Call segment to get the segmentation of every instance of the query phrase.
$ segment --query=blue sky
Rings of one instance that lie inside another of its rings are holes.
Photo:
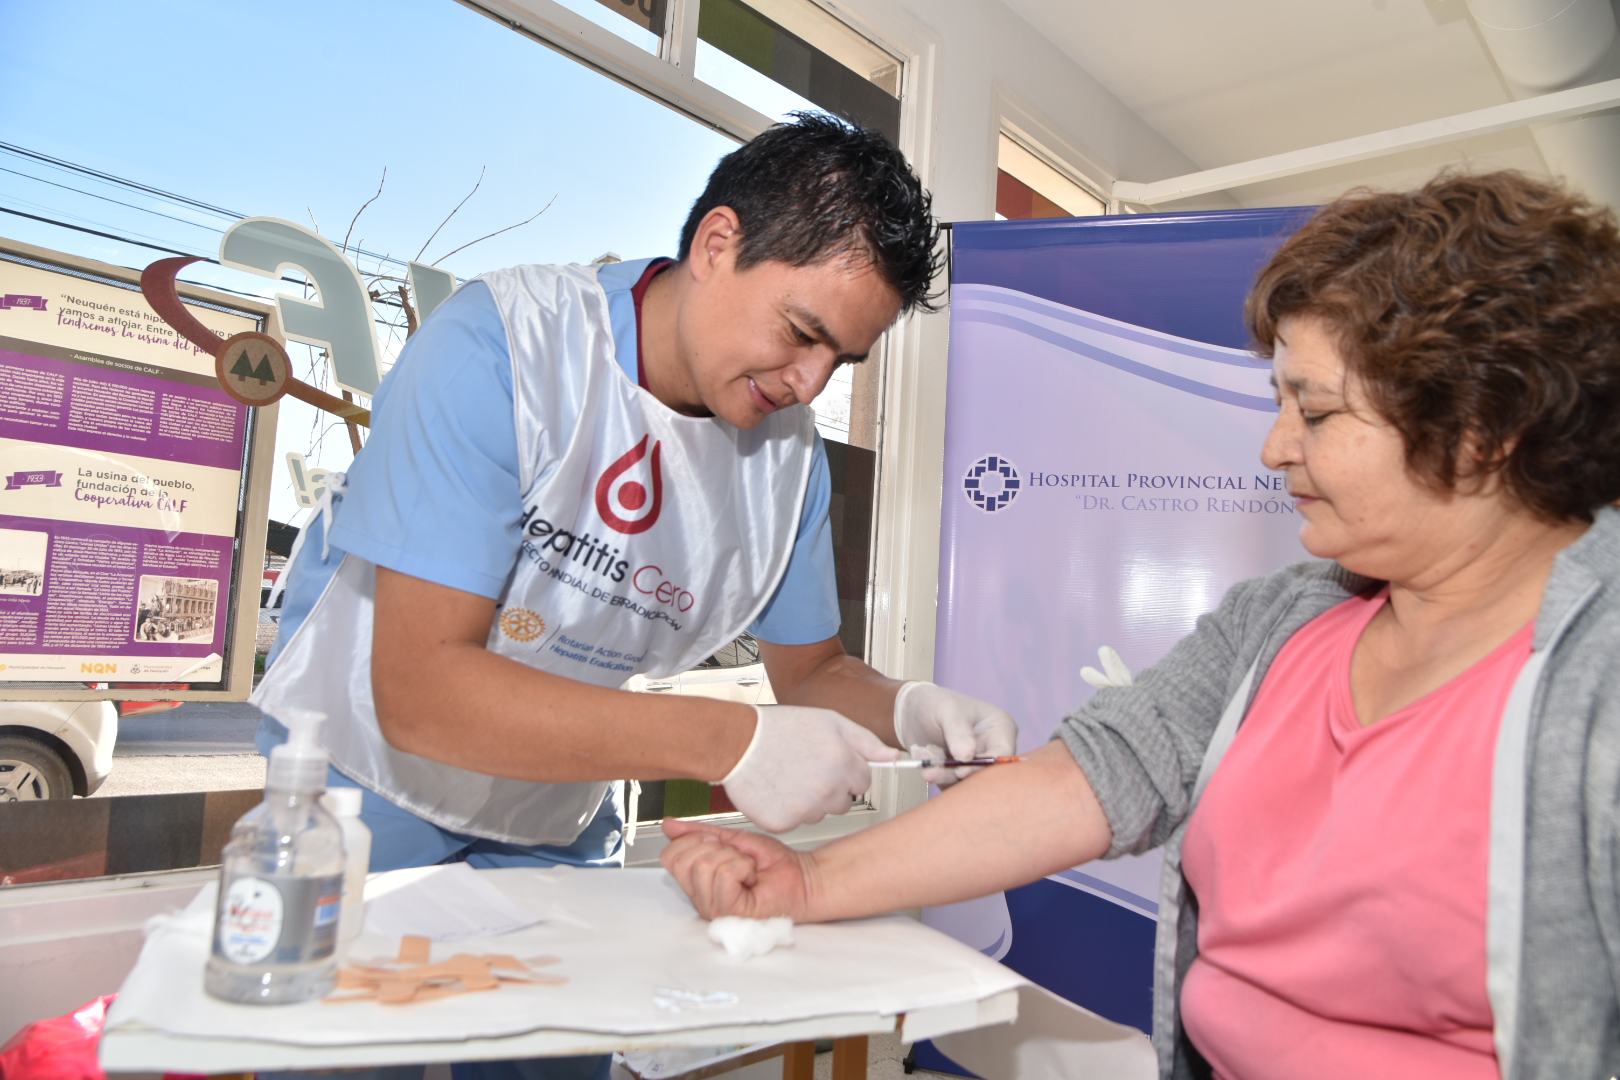
[[[610,249],[626,258],[672,252],[684,214],[716,161],[734,142],[451,0],[144,0],[0,0],[0,141],[238,212],[318,224],[336,242],[388,167],[384,194],[363,215],[353,237],[370,251],[411,258],[487,167],[482,187],[426,251],[427,262],[474,238],[524,219],[556,198],[539,220],[456,255],[443,264],[463,277],[522,262],[585,262]],[[1,151],[0,206],[199,253],[215,254],[225,220]],[[284,520],[295,511],[282,461],[286,452],[316,450],[317,464],[340,469],[349,462],[347,439],[316,412],[286,398],[279,430],[273,516]],[[0,213],[0,235],[121,265],[144,266],[162,253]],[[261,293],[270,282],[216,268],[192,267],[182,276]]]
[[[47,4],[0,0],[6,31],[0,38],[0,131],[5,141],[235,210],[308,222],[311,209],[327,235],[341,235],[388,165],[388,186],[357,229],[368,249],[411,256],[487,166],[485,185],[429,250],[429,259],[475,237],[531,215],[555,195],[553,208],[536,223],[479,246],[445,264],[463,276],[514,263],[588,260],[608,248],[629,256],[668,251],[687,208],[713,165],[735,143],[450,0],[278,0],[274,4],[232,0],[54,0]],[[52,205],[129,230],[211,250],[218,235],[84,198],[1,173],[0,196]]]

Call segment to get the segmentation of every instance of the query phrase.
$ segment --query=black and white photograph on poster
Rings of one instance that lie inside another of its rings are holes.
[[[0,594],[39,595],[43,588],[49,535],[44,531],[0,529]]]
[[[211,579],[199,579],[154,575],[141,575],[138,592],[139,604],[133,637],[136,642],[187,642],[213,639],[218,602],[218,582]]]

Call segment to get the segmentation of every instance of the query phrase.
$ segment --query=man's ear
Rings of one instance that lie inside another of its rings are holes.
[[[700,222],[694,234],[691,248],[685,255],[693,277],[699,281],[706,281],[723,262],[735,259],[736,247],[743,236],[739,217],[733,209],[727,206],[719,206],[709,211]]]

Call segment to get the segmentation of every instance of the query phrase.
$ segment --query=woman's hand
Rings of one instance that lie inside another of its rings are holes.
[[[705,918],[729,915],[758,918],[786,915],[801,923],[857,918],[909,908],[953,903],[1020,885],[1102,856],[1111,847],[1111,828],[1085,775],[1063,742],[1051,742],[1019,762],[987,768],[912,811],[802,854],[772,838],[668,818],[662,827],[671,840],[661,860]]]
[[[708,920],[729,914],[753,919],[786,915],[798,922],[806,921],[814,857],[795,851],[773,838],[679,819],[665,819],[663,829],[672,842],[664,849],[660,860],[692,900],[700,915]]]

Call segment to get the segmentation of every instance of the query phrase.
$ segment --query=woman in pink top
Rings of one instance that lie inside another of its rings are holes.
[[[1356,194],[1324,208],[1279,250],[1254,287],[1246,313],[1260,355],[1271,358],[1280,413],[1259,455],[1297,499],[1305,547],[1321,560],[1238,585],[1166,659],[1125,687],[1104,690],[1060,725],[1060,739],[1018,764],[985,771],[900,819],[806,854],[764,838],[671,821],[664,860],[703,912],[818,920],[969,899],[1099,857],[1166,849],[1153,1026],[1161,1071],[1167,1078],[1608,1078],[1620,1070],[1620,685],[1620,464],[1620,234],[1612,214],[1552,186],[1502,173],[1439,179],[1413,194]]]

